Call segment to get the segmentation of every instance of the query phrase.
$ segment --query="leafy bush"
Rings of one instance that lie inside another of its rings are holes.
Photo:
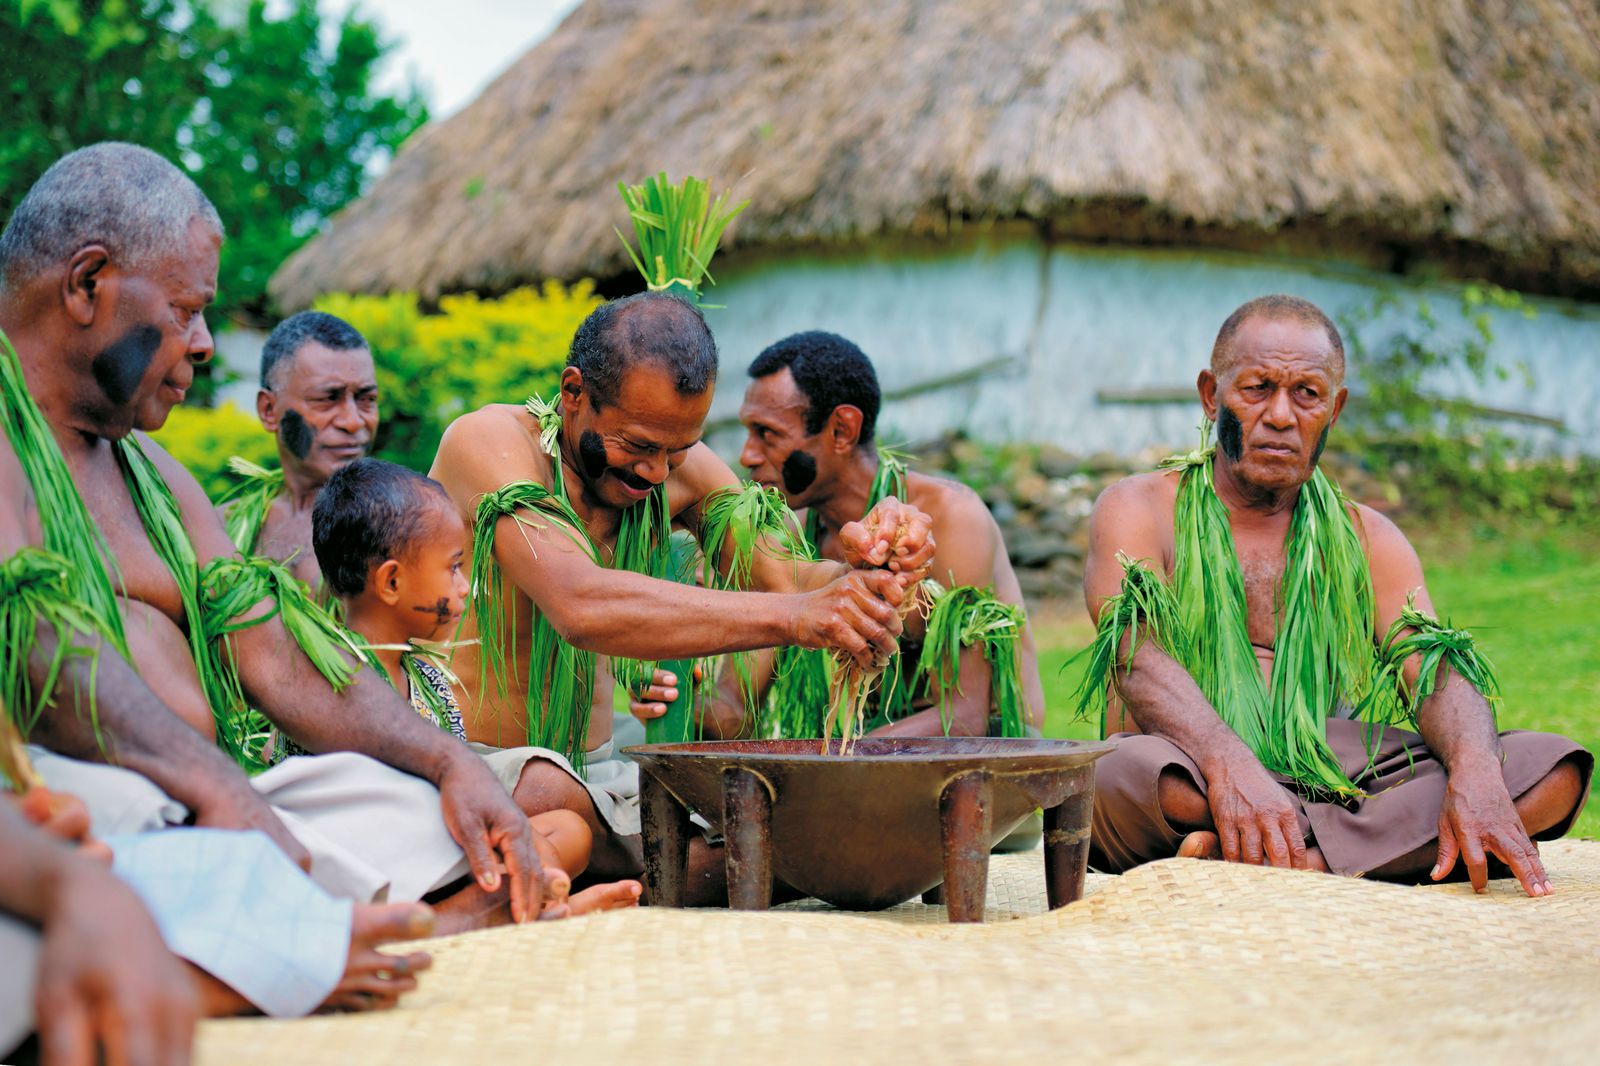
[[[1494,357],[1492,311],[1507,310],[1534,317],[1534,309],[1517,293],[1482,283],[1462,286],[1459,297],[1464,327],[1445,327],[1424,298],[1408,305],[1390,291],[1340,318],[1353,373],[1352,390],[1361,394],[1342,421],[1334,446],[1355,456],[1372,472],[1401,486],[1408,505],[1424,511],[1490,511],[1548,519],[1600,506],[1600,464],[1592,459],[1557,459],[1536,454],[1526,438],[1506,432],[1504,416],[1463,398],[1444,396],[1434,390],[1442,378],[1463,376],[1477,384],[1519,376],[1531,386],[1531,374],[1524,365],[1509,366]]]
[[[368,339],[377,367],[382,417],[377,450],[382,457],[425,472],[432,463],[441,433],[456,416],[491,403],[519,403],[532,394],[548,394],[556,387],[575,329],[602,301],[587,280],[568,287],[548,280],[541,289],[521,288],[498,299],[483,299],[473,294],[442,297],[438,314],[424,314],[415,294],[402,293],[379,296],[331,294],[317,301],[316,308],[346,319]]]
[[[193,473],[214,501],[236,480],[228,472],[227,463],[234,454],[264,465],[275,465],[277,460],[275,439],[264,431],[254,414],[243,411],[230,402],[216,408],[178,406],[173,409],[164,427],[152,437]]]

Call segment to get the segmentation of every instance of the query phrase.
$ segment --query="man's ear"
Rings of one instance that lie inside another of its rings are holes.
[[[1344,387],[1340,387],[1335,396],[1333,407],[1333,413],[1329,423],[1330,427],[1335,424],[1340,416],[1348,398],[1348,389]]]
[[[560,380],[560,400],[563,417],[574,415],[579,412],[585,391],[582,372],[576,367],[568,366],[563,369]]]
[[[279,431],[281,420],[281,413],[278,409],[276,393],[264,388],[257,391],[256,406],[258,419],[263,427],[268,433],[275,434]]]
[[[383,604],[393,607],[398,603],[401,595],[401,565],[398,560],[389,559],[374,567],[369,577],[369,587]]]
[[[114,305],[114,291],[116,270],[111,265],[109,253],[103,245],[91,244],[81,249],[69,260],[62,281],[61,295],[69,317],[78,325],[86,328],[92,325],[98,308]]]
[[[1217,391],[1218,383],[1216,378],[1208,368],[1200,371],[1197,381],[1197,387],[1199,395],[1206,417],[1214,422],[1217,415]]]
[[[852,405],[838,405],[829,416],[829,430],[831,450],[838,454],[846,454],[854,450],[859,444],[864,415],[860,409]]]

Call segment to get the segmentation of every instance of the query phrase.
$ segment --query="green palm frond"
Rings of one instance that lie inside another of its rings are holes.
[[[260,533],[272,504],[284,492],[284,475],[282,470],[270,470],[239,456],[232,456],[228,462],[229,470],[241,479],[217,500],[218,506],[227,509],[226,527],[229,537],[240,551],[246,554],[254,554]]]
[[[23,548],[0,564],[0,677],[0,717],[24,739],[48,707],[61,671],[71,657],[85,657],[93,663],[96,653],[92,643],[80,642],[80,638],[112,640],[105,623],[83,607],[76,594],[71,565],[59,556],[37,548]],[[54,646],[42,685],[33,685],[29,666],[42,626],[54,635]],[[13,783],[18,778],[0,768]],[[95,717],[91,698],[91,720]]]
[[[725,228],[748,204],[747,200],[731,206],[727,191],[712,199],[708,182],[690,176],[674,185],[664,171],[635,185],[619,183],[618,189],[630,216],[639,247],[637,252],[619,230],[615,231],[651,291],[677,291],[699,302],[703,281],[713,281],[708,269]]]
[[[991,672],[990,705],[1000,715],[1003,737],[1026,736],[1026,716],[1022,693],[1020,639],[1027,619],[1021,606],[998,600],[992,589],[961,585],[944,591],[931,581],[923,583],[930,597],[930,607],[917,677],[907,688],[918,688],[934,698],[947,735],[951,726],[950,704],[952,695],[961,691],[960,658],[964,648],[980,645]]]
[[[68,579],[86,614],[100,621],[115,649],[127,658],[128,650],[121,612],[115,590],[116,565],[105,540],[78,492],[71,471],[47,422],[26,387],[19,360],[8,338],[0,331],[0,420],[34,496],[44,549],[60,557],[67,565]]]

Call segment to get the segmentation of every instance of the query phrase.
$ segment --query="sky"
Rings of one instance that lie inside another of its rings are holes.
[[[412,77],[424,90],[432,119],[447,117],[471,101],[495,77],[536,42],[548,35],[577,4],[579,0],[353,0],[322,0],[323,15],[332,21],[353,6],[381,25],[387,37],[396,42],[379,87],[391,89]]]

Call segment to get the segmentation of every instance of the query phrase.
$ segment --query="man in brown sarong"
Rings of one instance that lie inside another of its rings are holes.
[[[1587,794],[1594,756],[1563,736],[1515,731],[1496,734],[1491,706],[1462,676],[1444,665],[1434,691],[1416,706],[1417,733],[1386,727],[1369,767],[1369,727],[1329,707],[1325,741],[1359,795],[1339,800],[1270,772],[1201,691],[1201,684],[1153,639],[1140,639],[1129,663],[1127,640],[1120,649],[1106,727],[1121,743],[1098,763],[1091,864],[1112,873],[1176,854],[1413,882],[1450,876],[1460,857],[1476,890],[1484,890],[1491,856],[1504,863],[1531,896],[1552,891],[1532,840],[1557,838],[1572,825]],[[1247,636],[1269,684],[1282,622],[1289,526],[1303,487],[1312,479],[1323,443],[1346,400],[1343,345],[1336,328],[1315,305],[1292,297],[1268,296],[1246,303],[1224,323],[1197,388],[1206,413],[1219,427],[1211,478],[1227,516],[1243,587]],[[1095,618],[1122,586],[1125,560],[1139,560],[1169,580],[1186,541],[1175,534],[1180,474],[1168,470],[1126,478],[1106,491],[1094,507],[1084,595]],[[1370,571],[1377,637],[1383,638],[1409,601],[1431,613],[1420,561],[1392,521],[1368,507],[1353,506],[1350,514]],[[1405,668],[1406,685],[1418,685],[1419,661],[1414,655]],[[1231,558],[1199,565],[1232,566]]]

